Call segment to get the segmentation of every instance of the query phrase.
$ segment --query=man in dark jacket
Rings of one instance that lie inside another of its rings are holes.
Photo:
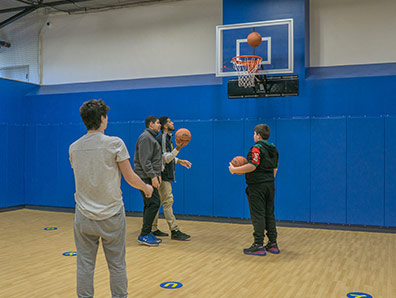
[[[175,149],[172,139],[172,133],[175,129],[173,123],[169,117],[165,116],[159,118],[162,129],[161,133],[156,137],[161,146],[162,152],[162,160],[163,164],[161,176],[162,176],[162,182],[159,188],[160,200],[163,207],[164,215],[171,232],[171,240],[188,240],[190,236],[180,231],[179,227],[176,222],[176,219],[173,213],[173,198],[171,182],[175,182],[175,164],[179,164],[189,169],[192,164],[188,161],[179,159],[176,157],[180,150],[180,149],[186,145],[178,144]],[[158,212],[152,226],[153,235],[158,236],[168,236],[168,234],[163,232],[158,229]]]
[[[155,138],[160,130],[161,126],[159,119],[153,115],[146,118],[145,123],[146,129],[139,137],[135,147],[134,164],[135,172],[144,182],[153,186],[154,190],[151,198],[147,198],[142,191],[143,201],[144,199],[143,222],[141,233],[138,237],[137,241],[142,244],[150,246],[158,246],[162,240],[154,236],[151,232],[153,220],[155,218],[160,206],[160,200],[158,190],[161,183],[161,176],[162,160],[161,148],[158,142]]]

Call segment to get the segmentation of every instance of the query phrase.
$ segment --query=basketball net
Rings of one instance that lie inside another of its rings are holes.
[[[232,61],[234,68],[238,74],[238,86],[247,88],[249,87],[253,87],[254,85],[255,76],[262,61],[261,57],[253,55],[243,55],[232,58]]]

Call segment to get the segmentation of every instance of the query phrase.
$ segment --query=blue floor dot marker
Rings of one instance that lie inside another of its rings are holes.
[[[179,288],[183,286],[184,285],[178,282],[171,281],[169,282],[165,282],[160,284],[161,287],[167,289],[175,289]]]
[[[65,252],[61,255],[66,256],[76,256],[77,254],[77,252],[75,251],[68,251],[70,252]]]
[[[50,231],[51,230],[57,230],[57,227],[45,227],[44,230]]]
[[[366,293],[356,292],[350,292],[352,293],[348,293],[347,296],[349,298],[373,298],[372,295]]]

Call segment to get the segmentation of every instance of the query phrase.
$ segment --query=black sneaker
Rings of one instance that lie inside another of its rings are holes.
[[[266,250],[271,253],[275,254],[279,254],[280,252],[279,248],[278,247],[276,242],[268,242],[266,246],[265,247]]]
[[[174,240],[178,240],[183,241],[188,240],[191,236],[184,233],[180,231],[171,231],[171,239]]]
[[[259,244],[253,243],[250,248],[247,248],[243,250],[244,254],[252,255],[265,256],[266,254],[266,250],[264,246]]]
[[[169,234],[161,231],[159,229],[151,233],[155,236],[160,237],[164,237],[169,236]]]

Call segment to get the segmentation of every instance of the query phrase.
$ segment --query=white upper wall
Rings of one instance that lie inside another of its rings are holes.
[[[310,0],[310,66],[329,66],[396,62],[396,0]]]
[[[167,2],[94,13],[73,15],[55,15],[50,18],[51,25],[45,27],[42,31],[42,85],[141,78],[215,73],[216,37],[216,25],[222,24],[222,0],[183,0],[185,1]]]
[[[39,61],[40,53],[39,47],[40,41],[40,32],[45,22],[46,17],[41,11],[37,10],[0,29],[0,39],[11,43],[11,48],[0,48],[0,77],[2,77],[39,84],[40,82],[40,65]]]

